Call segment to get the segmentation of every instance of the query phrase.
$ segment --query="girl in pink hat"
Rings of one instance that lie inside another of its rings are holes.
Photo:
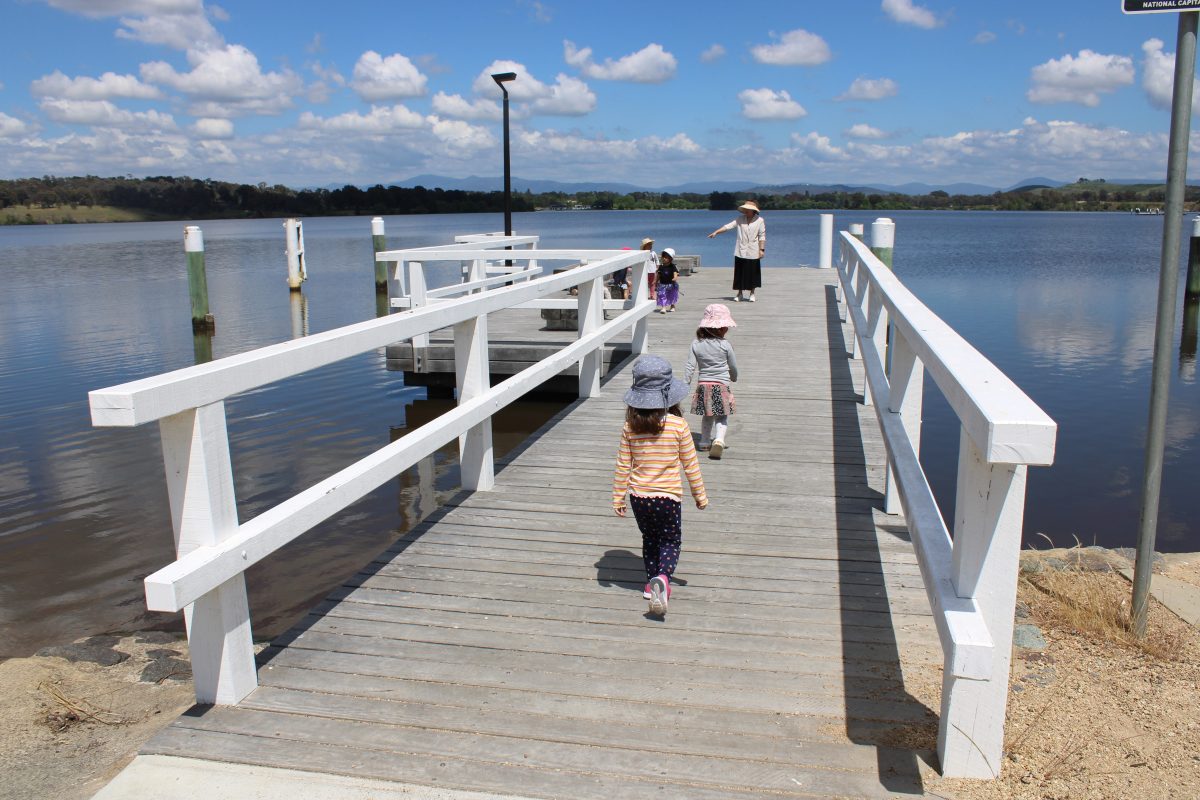
[[[697,387],[689,409],[703,418],[698,450],[709,451],[709,459],[720,459],[724,451],[728,416],[735,412],[735,400],[729,385],[739,377],[733,347],[724,337],[728,330],[737,326],[725,304],[710,304],[706,308],[696,332],[696,339],[692,344],[685,370],[685,381],[690,384],[693,376],[697,377]]]

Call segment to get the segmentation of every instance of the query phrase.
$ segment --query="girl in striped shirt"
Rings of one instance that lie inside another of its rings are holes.
[[[690,429],[677,404],[688,394],[687,384],[673,377],[670,363],[658,356],[649,355],[640,357],[633,369],[633,385],[623,398],[628,407],[621,437],[613,483],[613,509],[618,516],[627,516],[626,496],[643,537],[643,558],[648,582],[643,593],[652,614],[665,615],[670,597],[670,577],[676,568],[681,546],[682,489],[681,468],[688,481],[697,508],[705,509],[708,502]]]

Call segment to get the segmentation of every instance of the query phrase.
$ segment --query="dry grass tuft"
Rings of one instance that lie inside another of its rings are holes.
[[[1038,622],[1048,627],[1081,634],[1102,642],[1116,644],[1163,661],[1177,661],[1186,650],[1183,640],[1186,632],[1178,626],[1162,626],[1150,618],[1145,637],[1138,638],[1133,631],[1130,584],[1112,571],[1094,571],[1095,564],[1088,565],[1077,548],[1072,548],[1062,560],[1068,567],[1057,569],[1047,566],[1038,572],[1024,572],[1021,581],[1042,595],[1045,601],[1036,605]],[[1025,558],[1042,558],[1041,554],[1026,554]]]

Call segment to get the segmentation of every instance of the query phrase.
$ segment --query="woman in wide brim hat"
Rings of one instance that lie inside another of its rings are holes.
[[[743,215],[709,234],[708,238],[713,238],[722,232],[736,228],[737,232],[734,253],[734,276],[732,288],[736,293],[732,300],[736,302],[743,301],[744,292],[749,292],[748,301],[756,302],[755,290],[762,286],[761,273],[761,261],[765,254],[765,223],[760,215],[757,203],[751,200],[747,200],[737,207]]]

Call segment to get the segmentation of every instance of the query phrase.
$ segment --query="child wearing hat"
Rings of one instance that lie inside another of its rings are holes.
[[[697,376],[697,388],[690,406],[691,412],[703,416],[699,447],[700,451],[709,450],[709,459],[720,459],[725,448],[728,415],[735,412],[735,400],[729,384],[738,380],[738,370],[732,345],[724,338],[729,329],[737,326],[725,304],[710,304],[706,308],[696,332],[696,338],[691,347],[685,369],[685,381],[690,385],[693,375]]]
[[[705,509],[708,502],[690,429],[678,405],[688,393],[688,385],[674,377],[669,363],[659,356],[645,355],[633,367],[633,384],[623,398],[628,408],[621,436],[613,482],[613,509],[618,516],[625,517],[627,498],[642,535],[644,564],[648,582],[643,592],[652,614],[665,615],[671,593],[670,580],[679,559],[682,537],[682,485],[680,470],[686,475],[697,508]]]
[[[679,293],[678,277],[680,272],[674,262],[675,251],[671,248],[665,248],[662,252],[659,266],[657,270],[657,279],[656,300],[659,313],[674,312],[678,301]]]
[[[647,280],[648,282],[649,298],[654,299],[656,295],[657,270],[659,266],[659,258],[653,249],[654,239],[650,237],[646,237],[642,240],[640,248],[641,250],[650,252],[650,269]]]

